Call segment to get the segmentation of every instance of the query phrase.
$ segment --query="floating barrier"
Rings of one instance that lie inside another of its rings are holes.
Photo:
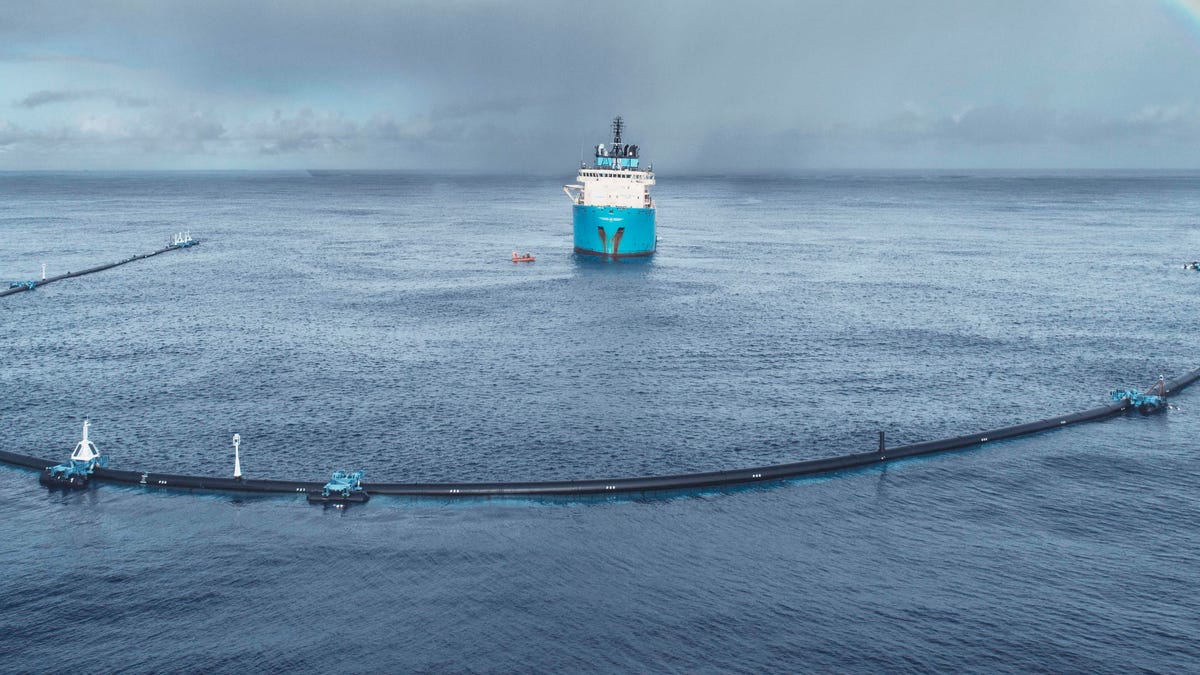
[[[63,280],[95,273],[171,251],[199,245],[201,241],[190,238],[190,233],[181,233],[172,236],[170,243],[163,248],[146,254],[137,255],[112,263],[102,265],[75,272],[69,271],[63,274],[46,278],[43,270],[43,278],[39,281],[25,281],[11,282],[8,289],[0,290],[0,297],[33,290],[37,287]]]
[[[661,476],[530,482],[384,483],[364,484],[356,480],[356,485],[372,495],[445,498],[530,497],[580,497],[602,495],[643,495],[767,483],[879,465],[885,462],[968,448],[1110,417],[1133,409],[1132,398],[1127,396],[1103,406],[1011,426],[938,440],[887,448],[881,433],[879,450],[784,464],[710,472]],[[330,483],[281,480],[260,480],[117,470],[96,466],[91,473],[91,479],[117,483],[194,490],[262,493],[323,494]],[[45,459],[0,450],[0,462],[42,471],[52,468]],[[1200,379],[1200,367],[1174,380],[1156,385],[1164,400]]]

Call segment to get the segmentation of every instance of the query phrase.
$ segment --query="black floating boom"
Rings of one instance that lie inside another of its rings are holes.
[[[169,251],[178,250],[192,246],[199,245],[199,240],[189,240],[184,244],[173,243],[161,249],[145,254],[137,255],[111,263],[105,264],[79,271],[69,271],[63,274],[46,278],[39,281],[15,282],[9,288],[0,288],[0,297],[32,290],[37,287],[70,278],[83,276],[103,271],[139,260],[155,256]]]
[[[509,496],[564,497],[599,495],[639,495],[772,482],[870,466],[889,461],[972,447],[1105,418],[1127,411],[1131,407],[1127,398],[1109,404],[1077,412],[967,435],[889,448],[881,446],[879,450],[785,464],[721,471],[661,476],[531,482],[411,483],[362,483],[363,489],[371,494],[419,497],[454,498],[503,497]],[[156,487],[216,491],[307,494],[321,491],[325,483],[311,481],[262,480],[193,476],[96,468],[93,475],[94,480]],[[0,462],[45,471],[53,462],[21,454],[0,451]],[[1200,367],[1164,385],[1164,395],[1171,396],[1200,378]]]

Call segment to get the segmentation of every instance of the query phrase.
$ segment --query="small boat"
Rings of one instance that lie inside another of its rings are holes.
[[[1183,269],[1196,270],[1200,270],[1200,261],[1193,261],[1183,265]]]
[[[512,262],[516,263],[523,262],[535,262],[535,257],[530,253],[519,254],[515,249],[512,253]]]

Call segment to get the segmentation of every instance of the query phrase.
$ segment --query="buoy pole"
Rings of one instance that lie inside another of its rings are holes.
[[[45,282],[46,276],[46,263],[44,262],[42,263],[41,272],[41,280]]]
[[[234,478],[239,480],[242,479],[242,473],[240,465],[240,457],[239,453],[240,439],[240,435],[236,433],[233,436],[232,442],[235,449],[235,455]]]

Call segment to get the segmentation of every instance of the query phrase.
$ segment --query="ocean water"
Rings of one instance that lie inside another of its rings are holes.
[[[151,251],[185,228],[203,245],[0,299],[0,448],[57,459],[71,452],[84,414],[113,467],[218,475],[232,473],[231,434],[239,432],[246,476],[319,480],[336,468],[365,469],[369,481],[559,479],[677,473],[785,462],[872,449],[881,429],[893,444],[950,436],[1094,406],[1113,388],[1142,387],[1200,365],[1196,321],[1200,274],[1180,267],[1200,255],[1200,173],[850,173],[768,177],[660,177],[659,253],[651,259],[610,263],[571,254],[569,204],[558,187],[572,178],[295,173],[0,174],[0,280],[35,278]],[[758,488],[683,494],[667,499],[437,501],[380,498],[349,510],[312,507],[299,498],[202,495],[103,485],[83,494],[47,493],[29,471],[0,467],[0,672],[84,671],[619,672],[1200,671],[1200,390],[1183,393],[1164,417],[1131,416],[878,468]],[[514,247],[538,255],[531,266],[508,261]]]

